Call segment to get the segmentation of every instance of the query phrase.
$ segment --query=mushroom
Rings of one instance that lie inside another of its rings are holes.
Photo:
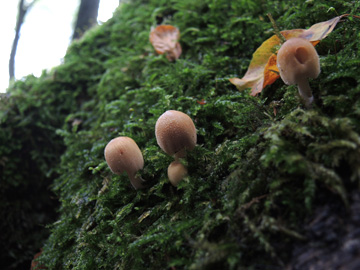
[[[178,159],[186,157],[186,151],[191,150],[195,147],[197,138],[196,129],[192,119],[186,114],[182,112],[174,110],[168,110],[159,117],[156,123],[155,132],[157,142],[161,149],[169,155],[175,157],[175,161],[170,164],[168,168],[168,176],[169,180],[173,186],[177,186],[179,183],[187,173],[187,168]]]
[[[108,165],[112,172],[119,175],[125,172],[127,173],[129,178],[132,185],[135,189],[139,189],[144,188],[143,182],[145,182],[141,177],[136,175],[139,170],[143,169],[144,163],[143,156],[138,146],[134,140],[128,137],[122,136],[112,139],[106,146],[104,152],[105,159]]]
[[[298,85],[298,89],[300,96],[304,99],[306,108],[309,108],[313,100],[312,92],[307,78],[317,78],[320,72],[320,64],[318,55],[313,45],[307,40],[303,38],[291,38],[282,45],[277,54],[277,65],[279,69],[281,77],[285,84],[291,85],[294,84]]]
[[[187,169],[181,162],[177,161],[173,161],[169,166],[167,171],[169,180],[170,182],[173,186],[177,186],[180,181],[187,175]]]
[[[168,110],[159,117],[156,123],[155,129],[155,133],[157,142],[161,149],[169,155],[174,156],[176,160],[182,158],[186,156],[186,151],[191,150],[195,147],[197,138],[195,125],[190,117],[184,113],[174,110]]]

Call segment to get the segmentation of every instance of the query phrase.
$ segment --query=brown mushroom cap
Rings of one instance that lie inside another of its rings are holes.
[[[142,188],[142,184],[143,180],[136,176],[137,171],[143,169],[144,163],[143,156],[138,146],[134,140],[128,137],[123,136],[112,139],[106,146],[104,152],[105,159],[109,167],[113,173],[117,174],[121,174],[126,171],[135,189]]]
[[[187,169],[182,163],[178,161],[171,162],[168,168],[168,177],[170,182],[173,186],[177,186],[180,181],[187,175]]]
[[[320,71],[320,64],[318,55],[314,47],[308,40],[301,38],[291,38],[284,43],[279,50],[277,54],[277,65],[280,71],[280,75],[283,81],[288,85],[297,84],[301,83],[302,80],[306,78],[315,78],[319,75]]]
[[[163,151],[172,156],[176,154],[178,158],[179,157],[183,157],[187,150],[191,150],[195,147],[197,138],[195,125],[190,117],[184,113],[177,111],[173,110],[169,110],[162,114],[159,118],[156,123],[155,130],[156,139],[158,144]]]

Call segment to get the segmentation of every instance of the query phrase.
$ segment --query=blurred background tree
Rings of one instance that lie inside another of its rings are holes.
[[[26,14],[31,8],[37,0],[31,1],[33,2],[28,3],[27,4],[25,0],[20,0],[19,2],[18,9],[18,13],[15,32],[15,36],[14,39],[10,56],[9,65],[9,75],[10,81],[14,79],[15,75],[15,58],[18,42],[20,37],[20,33],[22,25],[23,25]]]
[[[80,6],[79,9],[72,39],[74,40],[80,38],[84,32],[93,26],[97,24],[98,11],[100,2],[100,0],[81,0]]]
[[[84,32],[92,27],[97,24],[98,10],[99,10],[100,0],[79,0],[79,7],[73,33],[72,40],[78,39],[82,36]],[[34,0],[30,2],[24,0],[20,0],[18,7],[18,12],[15,30],[15,35],[10,55],[9,64],[9,77],[10,81],[14,80],[15,76],[15,58],[20,36],[22,25],[24,24],[26,15],[38,0]]]
[[[60,161],[60,157],[64,149],[62,138],[55,134],[55,130],[62,127],[65,116],[69,113],[70,107],[77,107],[69,104],[76,98],[70,96],[65,100],[59,101],[60,92],[52,89],[50,85],[40,84],[36,87],[32,82],[37,78],[31,75],[23,82],[19,80],[11,93],[11,100],[4,96],[0,101],[0,226],[0,268],[5,270],[16,269],[30,269],[31,261],[34,255],[39,251],[49,234],[49,230],[45,226],[55,221],[57,216],[58,199],[50,189],[54,179],[58,177],[55,167]],[[81,0],[74,20],[75,24],[72,39],[79,39],[86,30],[97,24],[97,19],[100,0]],[[22,28],[26,23],[26,17],[31,9],[37,7],[38,0],[27,1],[19,0],[14,38],[9,61],[9,75],[10,81],[15,79],[15,58],[21,34]],[[42,90],[52,92],[53,96],[46,95],[45,99],[48,106],[37,106],[35,100],[41,100]],[[58,112],[59,102],[64,105]],[[31,29],[36,32],[42,29]],[[21,117],[26,115],[26,121]],[[47,117],[52,114],[51,120]],[[23,138],[15,140],[13,138]]]

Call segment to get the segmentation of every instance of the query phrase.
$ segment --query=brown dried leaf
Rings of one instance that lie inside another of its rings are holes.
[[[179,29],[171,25],[160,25],[150,31],[150,41],[153,46],[155,50],[158,54],[166,54],[166,56],[169,61],[173,61],[179,58],[182,52],[181,44],[177,41],[180,39],[180,34]]]
[[[319,41],[323,39],[329,35],[333,30],[342,17],[347,16],[347,13],[343,15],[339,16],[324,22],[322,22],[315,24],[308,29],[303,32],[299,37],[304,38],[310,41]]]
[[[44,250],[40,249],[40,252],[36,253],[34,256],[32,261],[31,262],[31,270],[35,270],[46,269],[48,268],[44,266],[37,261],[36,260],[42,253],[42,251]]]

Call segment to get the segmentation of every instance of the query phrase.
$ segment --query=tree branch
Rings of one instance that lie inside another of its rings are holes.
[[[9,61],[9,77],[10,81],[14,79],[15,77],[15,58],[18,44],[20,36],[20,33],[21,27],[24,21],[25,15],[37,0],[35,0],[30,3],[26,5],[24,1],[25,0],[20,0],[19,3],[18,11],[18,15],[16,24],[15,35],[13,43]]]

